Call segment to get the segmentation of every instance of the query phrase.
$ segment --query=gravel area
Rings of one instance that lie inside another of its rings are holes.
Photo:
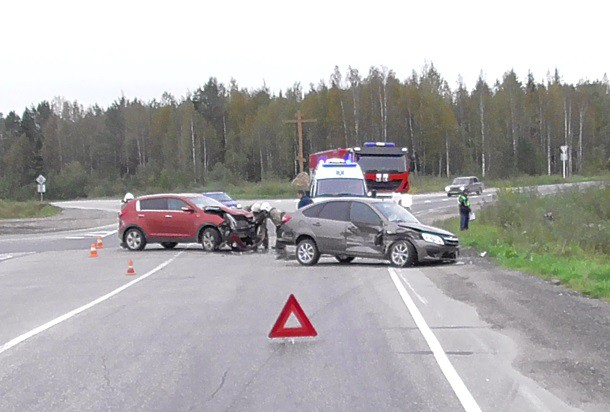
[[[0,220],[0,235],[7,235],[40,233],[93,228],[117,223],[117,213],[90,209],[86,210],[80,209],[65,208],[57,215],[45,218],[17,219],[4,219]]]

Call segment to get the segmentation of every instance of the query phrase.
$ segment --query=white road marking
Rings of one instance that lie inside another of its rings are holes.
[[[91,232],[82,234],[82,236],[66,236],[65,239],[72,240],[81,240],[90,237],[96,238],[99,237],[105,238],[118,232],[118,230],[114,230],[112,231],[105,231]]]
[[[8,253],[0,254],[0,262],[5,261],[3,260],[8,260],[13,258],[20,257],[36,253],[37,252],[15,252],[13,253]]]
[[[43,332],[52,327],[64,321],[69,319],[82,312],[114,296],[164,268],[172,262],[185,251],[181,251],[168,260],[159,265],[145,274],[97,299],[52,320],[30,331],[19,336],[0,346],[0,354],[36,335]]]
[[[393,281],[402,299],[410,313],[413,319],[427,343],[444,375],[461,403],[465,411],[469,412],[474,411],[481,411],[479,406],[451,363],[438,340],[425,321],[414,302],[401,282],[396,272],[393,268],[389,268],[388,270]]]
[[[428,303],[427,299],[426,299],[418,294],[415,290],[401,273],[400,276],[401,278],[405,283],[422,303],[425,305],[429,304]]]
[[[431,203],[433,201],[429,200],[425,200],[424,203],[427,204]]]

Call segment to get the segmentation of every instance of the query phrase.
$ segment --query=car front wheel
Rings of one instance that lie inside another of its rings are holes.
[[[146,244],[146,239],[143,233],[139,229],[131,228],[126,231],[124,237],[125,244],[128,250],[135,251],[139,251],[143,250]]]
[[[310,266],[314,265],[318,262],[320,255],[317,247],[315,243],[312,239],[302,239],[298,244],[296,250],[296,256],[299,263],[306,266]]]
[[[389,255],[389,259],[392,265],[398,267],[403,267],[412,266],[415,262],[415,249],[411,243],[405,240],[397,240],[390,248]]]
[[[216,251],[219,248],[221,241],[220,235],[217,229],[209,227],[202,232],[201,241],[203,249],[208,252]]]

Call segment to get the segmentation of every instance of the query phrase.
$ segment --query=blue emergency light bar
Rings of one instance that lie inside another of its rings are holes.
[[[324,167],[356,167],[357,165],[358,164],[354,163],[348,162],[350,163],[325,163],[321,166]]]
[[[394,147],[396,146],[395,143],[389,142],[365,142],[364,145],[366,147]]]

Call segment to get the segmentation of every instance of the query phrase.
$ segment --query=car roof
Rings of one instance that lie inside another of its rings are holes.
[[[389,200],[385,200],[380,198],[364,197],[347,196],[343,197],[338,197],[318,198],[317,202],[312,204],[320,204],[325,203],[331,201],[362,201],[366,203],[375,203],[388,202]]]
[[[207,192],[205,192],[201,193],[204,195],[213,194],[226,194],[226,192],[220,191],[211,191]]]
[[[137,200],[144,199],[162,197],[185,197],[189,198],[202,196],[202,194],[198,193],[161,193],[157,194],[153,194],[140,196],[136,198]]]

